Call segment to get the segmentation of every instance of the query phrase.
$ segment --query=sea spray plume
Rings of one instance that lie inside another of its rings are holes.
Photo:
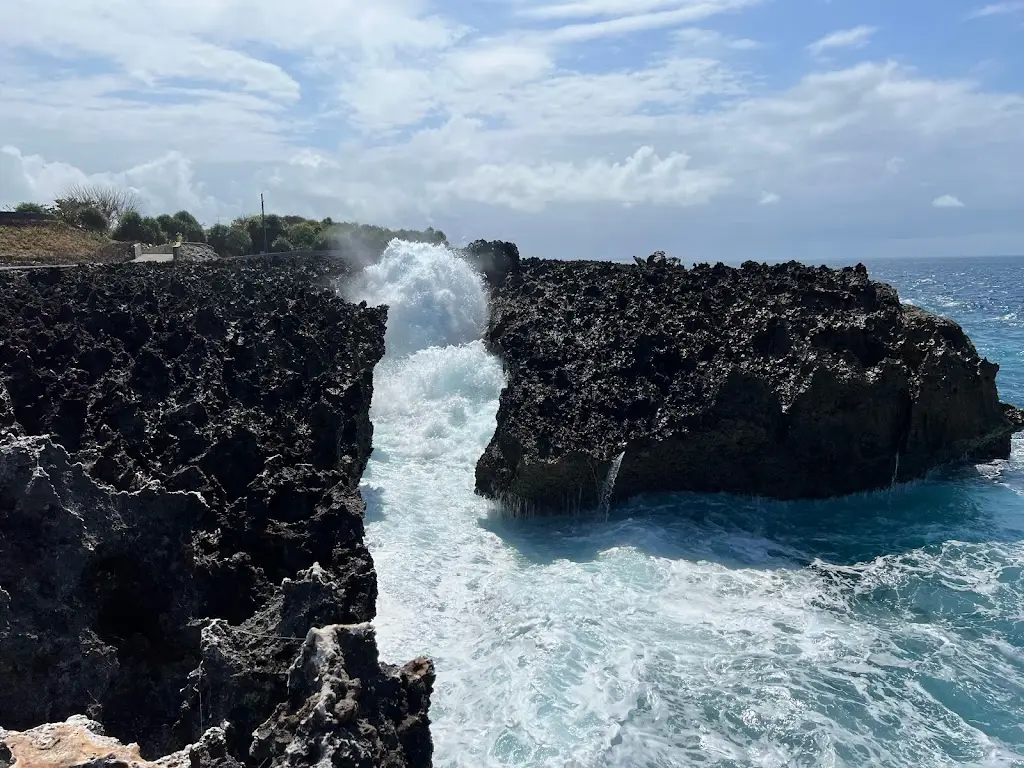
[[[326,234],[330,247],[354,273],[379,261],[393,241],[448,245],[444,232],[429,227],[424,230],[393,230],[378,226],[347,223],[331,224]]]
[[[442,245],[393,240],[378,260],[365,266],[347,291],[352,301],[364,300],[371,305],[387,305],[389,309],[386,342],[388,358],[394,358],[436,346],[444,347],[469,343],[480,338],[487,323],[488,303],[481,276],[465,261],[456,257],[450,249]]]
[[[336,226],[329,229],[329,242],[332,250],[337,252],[344,263],[354,272],[361,270],[367,266],[374,263],[381,258],[381,251],[373,245],[365,235],[357,230],[345,229]]]

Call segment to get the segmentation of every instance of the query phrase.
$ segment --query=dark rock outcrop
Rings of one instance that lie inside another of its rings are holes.
[[[477,465],[477,491],[483,495],[538,509],[563,509],[594,503],[614,457],[625,451],[615,487],[615,498],[660,491],[729,492],[785,499],[829,497],[879,488],[921,476],[938,465],[955,460],[981,461],[1009,455],[1011,433],[1021,426],[1015,409],[999,404],[995,381],[998,366],[980,358],[959,325],[915,307],[901,305],[893,287],[870,280],[863,266],[838,270],[790,264],[701,265],[688,270],[657,254],[636,264],[526,260],[494,295],[487,342],[506,362],[508,384],[501,396],[495,436]]]
[[[386,765],[430,765],[427,710],[434,671],[425,659],[400,670],[377,664],[372,635],[362,625],[375,615],[376,577],[363,538],[364,506],[357,487],[371,450],[372,369],[384,352],[385,309],[347,304],[329,289],[340,268],[330,257],[279,257],[219,262],[44,270],[0,275],[0,657],[0,725],[18,732],[84,714],[124,743],[138,742],[146,759],[189,748],[192,764],[285,764],[287,740],[310,752],[326,748],[378,755]],[[305,659],[306,691],[320,674],[316,695],[355,701],[344,734],[319,735],[290,679],[307,637],[318,626],[360,640],[337,640],[338,651],[319,667]],[[202,745],[211,728],[220,728],[221,758]],[[275,734],[254,758],[253,732]]]
[[[476,240],[456,252],[484,276],[486,283],[493,289],[503,285],[508,275],[519,271],[521,262],[518,247],[513,243],[501,241],[493,241]]]

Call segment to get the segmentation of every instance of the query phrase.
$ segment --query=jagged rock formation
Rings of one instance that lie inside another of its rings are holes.
[[[427,711],[434,669],[423,659],[401,669],[378,665],[372,633],[363,625],[375,615],[376,579],[363,539],[363,505],[357,486],[371,449],[372,368],[383,355],[386,309],[349,305],[327,289],[340,268],[332,259],[279,256],[224,262],[47,270],[0,275],[0,659],[0,724],[17,732],[84,714],[124,743],[138,742],[147,760],[193,745],[192,764],[298,765],[295,750],[373,755],[387,766],[430,765]],[[301,713],[332,696],[347,707],[342,731],[322,734],[323,721]],[[336,649],[309,659],[301,650],[329,635]]]
[[[19,768],[73,768],[77,766],[92,766],[96,768],[221,768],[240,768],[239,764],[228,754],[225,746],[223,728],[210,729],[198,743],[154,762],[143,760],[137,743],[124,744],[106,735],[101,724],[77,714],[60,723],[48,723],[24,732],[0,730],[0,768],[10,768],[12,763]]]
[[[518,271],[520,267],[520,254],[517,246],[513,243],[501,241],[494,241],[476,240],[456,252],[483,275],[486,282],[492,289],[503,285],[507,276]]]
[[[796,264],[682,267],[657,254],[636,264],[525,260],[494,295],[487,342],[506,361],[508,384],[501,397],[495,436],[477,466],[477,490],[484,495],[542,510],[593,504],[613,458],[625,450],[615,489],[616,498],[657,491],[731,492],[785,499],[827,497],[886,487],[895,481],[918,478],[937,465],[956,460],[979,461],[1008,456],[1011,433],[1020,427],[1018,412],[999,403],[995,381],[998,366],[980,358],[959,325],[914,307],[901,305],[893,287],[871,281],[863,266],[834,270]]]

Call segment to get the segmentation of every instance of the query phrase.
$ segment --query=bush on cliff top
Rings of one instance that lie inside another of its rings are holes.
[[[79,211],[78,216],[79,224],[85,229],[92,232],[101,233],[107,232],[109,225],[108,218],[97,208],[93,206],[88,206]]]

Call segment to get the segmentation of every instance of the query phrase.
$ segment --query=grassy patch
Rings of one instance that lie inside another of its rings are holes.
[[[64,224],[54,224],[46,226],[0,226],[0,265],[38,265],[80,263],[106,263],[127,261],[132,257],[130,243],[114,243],[105,235],[90,232]]]

